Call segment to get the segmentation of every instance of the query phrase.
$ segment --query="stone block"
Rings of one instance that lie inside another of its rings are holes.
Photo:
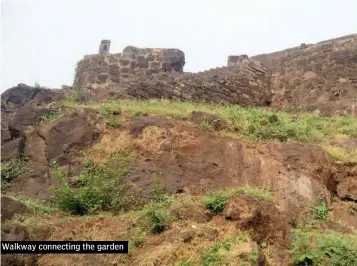
[[[120,66],[128,66],[130,62],[130,61],[125,59],[121,59],[119,60]]]

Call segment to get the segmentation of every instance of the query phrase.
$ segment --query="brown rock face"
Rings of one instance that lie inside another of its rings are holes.
[[[96,128],[98,121],[98,114],[93,109],[81,109],[60,117],[53,123],[44,126],[39,129],[38,134],[45,140],[46,146],[47,161],[55,160],[61,164],[65,164],[69,161],[68,155],[70,151],[74,151],[79,148],[86,147],[95,141],[99,134],[98,130]]]
[[[11,122],[10,121],[9,127],[11,134],[13,137],[17,137],[23,134],[24,136],[23,131],[26,127],[30,125],[35,126],[39,124],[41,116],[43,116],[47,111],[47,109],[30,106],[24,106],[17,109],[17,110],[14,117]]]
[[[269,240],[273,243],[277,244],[277,243],[289,248],[291,244],[291,234],[290,230],[293,217],[281,212],[275,205],[269,202],[260,201],[251,197],[243,196],[235,196],[230,198],[224,212],[225,217],[235,221],[237,221],[237,227],[245,230],[253,230],[253,240],[259,244],[265,240]]]
[[[6,161],[15,158],[17,158],[23,149],[24,147],[24,141],[22,138],[19,138],[12,140],[5,143],[1,145],[1,161]]]
[[[1,199],[1,217],[2,222],[6,221],[7,220],[11,220],[14,216],[16,214],[28,214],[32,212],[25,206],[25,205],[18,201],[16,201],[8,197],[4,196],[2,196]]]
[[[31,133],[26,135],[26,141],[24,150],[28,158],[28,165],[32,170],[26,175],[19,177],[12,181],[9,191],[17,193],[20,192],[24,195],[31,198],[38,198],[45,199],[50,196],[49,186],[56,185],[56,176],[51,172],[52,162],[57,161],[61,166],[65,166],[68,172],[75,163],[79,150],[89,146],[95,142],[99,135],[99,131],[97,127],[98,123],[98,116],[97,112],[91,109],[80,109],[71,113],[64,115],[53,122],[37,128]]]

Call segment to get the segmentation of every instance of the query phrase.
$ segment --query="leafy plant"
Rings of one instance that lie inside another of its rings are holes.
[[[317,221],[322,222],[326,220],[328,216],[328,211],[329,211],[327,206],[325,202],[323,200],[319,206],[314,208],[315,210],[315,215],[314,217]]]
[[[91,162],[87,163],[84,169],[77,178],[81,186],[77,189],[73,188],[69,185],[69,181],[65,174],[56,163],[55,165],[57,172],[57,178],[62,187],[58,188],[52,188],[54,201],[59,209],[74,214],[81,215],[99,210],[108,211],[119,211],[123,209],[123,203],[125,199],[125,194],[128,188],[123,179],[123,177],[126,173],[126,161],[123,159],[124,155],[120,153],[116,153],[109,161],[102,165],[97,165]]]
[[[146,215],[149,219],[150,223],[150,231],[154,233],[160,233],[166,229],[168,224],[169,218],[168,212],[164,210],[160,210],[153,208],[155,207],[151,207],[146,210]]]
[[[207,196],[203,198],[203,203],[207,209],[208,209],[213,213],[216,215],[222,213],[230,196],[227,192],[221,191],[217,191],[212,193],[211,193]]]
[[[346,266],[357,265],[357,244],[356,239],[346,236],[342,236],[335,232],[322,233],[310,231],[306,232],[300,229],[294,231],[295,236],[293,246],[293,248],[288,252],[293,255],[293,261],[294,265],[307,265]]]

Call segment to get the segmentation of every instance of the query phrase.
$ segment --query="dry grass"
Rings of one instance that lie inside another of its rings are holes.
[[[194,135],[186,131],[182,131],[177,127],[168,130],[153,126],[144,128],[143,133],[136,138],[131,135],[128,130],[118,130],[106,128],[102,128],[102,136],[99,142],[83,152],[84,157],[97,163],[102,163],[111,158],[112,154],[120,150],[124,150],[132,152],[136,151],[153,154],[161,154],[164,147],[171,144],[177,144],[181,147],[190,144],[194,144],[198,141]]]
[[[357,161],[357,150],[353,151],[349,151],[345,149],[338,147],[330,145],[323,145],[322,147],[330,154],[331,158],[335,161]]]
[[[66,241],[94,241],[129,240],[130,236],[127,223],[121,218],[105,214],[95,216],[85,216],[79,217],[55,215],[37,215],[26,218],[20,217],[16,220],[10,222],[13,224],[18,224],[26,227],[26,230],[36,239],[43,239],[45,234],[47,240]],[[45,254],[38,260],[38,265],[85,265],[109,265],[125,263],[127,255],[111,254],[92,255],[88,254],[74,254],[70,255],[64,254]]]

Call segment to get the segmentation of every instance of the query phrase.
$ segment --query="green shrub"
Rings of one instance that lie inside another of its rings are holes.
[[[319,206],[314,208],[315,212],[315,213],[314,217],[316,221],[322,222],[326,220],[328,216],[328,211],[329,211],[327,206],[325,202],[323,200]]]
[[[81,215],[98,210],[107,211],[120,211],[124,208],[123,204],[125,200],[125,194],[128,188],[123,179],[126,172],[126,162],[121,153],[117,153],[108,161],[102,165],[97,165],[91,162],[87,163],[85,168],[77,178],[80,188],[76,189],[71,187],[68,180],[65,175],[61,170],[58,165],[55,165],[57,172],[57,178],[61,185],[61,188],[53,188],[53,199],[59,209],[74,214]]]
[[[167,211],[163,210],[156,209],[154,206],[152,206],[148,208],[145,213],[148,218],[149,218],[150,224],[150,231],[154,233],[160,233],[166,229],[169,221],[169,215]]]
[[[52,109],[50,110],[49,110],[41,117],[40,122],[42,124],[46,124],[51,122],[55,120],[64,113],[63,112],[61,109]]]
[[[348,266],[357,265],[357,241],[353,237],[343,236],[335,232],[322,233],[316,232],[305,232],[300,229],[294,231],[295,238],[294,236],[293,248],[288,252],[293,255],[293,261],[294,265],[311,265],[340,266]]]
[[[26,174],[28,170],[28,166],[27,165],[28,159],[25,155],[21,155],[19,159],[14,159],[10,161],[5,163],[1,163],[1,184],[2,188],[4,188],[8,186],[10,182],[19,176]]]
[[[222,213],[230,196],[230,194],[224,191],[218,191],[211,193],[203,198],[203,203],[208,210],[209,210],[216,215]]]
[[[151,195],[151,198],[154,203],[168,203],[171,201],[171,197],[165,193],[165,186],[162,184],[161,184],[159,179],[157,178],[155,182],[153,183],[150,195]]]
[[[106,123],[107,125],[113,128],[117,128],[118,127],[118,123],[114,120],[107,120]]]

